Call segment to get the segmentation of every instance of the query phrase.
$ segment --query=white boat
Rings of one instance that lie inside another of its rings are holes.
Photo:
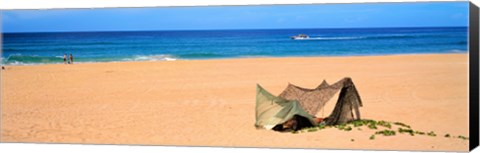
[[[292,36],[291,39],[298,40],[305,39],[309,39],[310,37],[308,35],[304,34],[300,34],[296,36]]]

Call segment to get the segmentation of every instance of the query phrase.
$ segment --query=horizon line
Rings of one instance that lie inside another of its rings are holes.
[[[333,27],[317,28],[311,27],[313,28],[257,28],[235,29],[183,29],[173,29],[165,30],[167,29],[161,30],[129,30],[96,30],[88,31],[84,30],[76,31],[29,31],[11,32],[7,32],[1,31],[2,34],[9,34],[30,33],[78,33],[83,32],[87,33],[89,32],[93,33],[98,32],[148,32],[169,31],[232,31],[253,30],[290,30],[311,29],[380,29],[385,28],[383,29],[410,28],[468,28],[469,26],[467,25],[465,26],[427,26],[411,27],[407,26],[403,27]]]

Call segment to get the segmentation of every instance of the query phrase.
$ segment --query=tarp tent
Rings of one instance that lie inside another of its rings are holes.
[[[357,90],[351,78],[346,77],[330,86],[325,80],[315,89],[310,89],[302,88],[289,83],[288,87],[277,97],[283,98],[282,99],[298,101],[298,102],[305,111],[311,115],[316,115],[335,94],[340,91],[338,99],[333,111],[330,115],[326,120],[326,124],[329,125],[342,124],[356,119],[360,119],[360,114],[359,107],[363,106],[363,105]]]
[[[306,118],[313,124],[315,124],[314,117],[305,111],[296,100],[287,100],[273,95],[267,91],[257,84],[256,99],[256,121],[255,126],[258,128],[272,129],[274,127],[278,124],[281,124],[292,118],[295,114]]]

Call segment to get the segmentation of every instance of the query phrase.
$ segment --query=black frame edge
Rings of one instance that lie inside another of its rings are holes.
[[[474,4],[470,1],[469,8],[469,97],[470,101],[469,102],[469,115],[470,113],[469,122],[470,127],[469,134],[469,150],[471,151],[476,148],[479,144],[479,100],[479,8]]]

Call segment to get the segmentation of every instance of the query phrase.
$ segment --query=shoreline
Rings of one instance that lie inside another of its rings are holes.
[[[179,59],[175,58],[174,60],[156,60],[134,61],[118,61],[96,62],[74,62],[74,64],[54,63],[46,63],[24,64],[18,64],[12,65],[2,64],[1,66],[9,67],[24,66],[34,66],[57,65],[69,65],[88,64],[92,64],[115,63],[126,63],[149,62],[167,62],[190,61],[213,61],[231,60],[254,59],[282,59],[295,58],[299,59],[304,58],[345,58],[368,57],[372,57],[405,56],[412,56],[435,55],[443,55],[454,54],[452,55],[459,54],[465,54],[469,55],[468,51],[464,52],[460,52],[442,53],[422,53],[400,54],[396,54],[374,55],[350,55],[342,56],[344,55],[332,56],[258,56],[236,57],[215,58],[193,59]],[[157,55],[152,55],[155,56]]]

